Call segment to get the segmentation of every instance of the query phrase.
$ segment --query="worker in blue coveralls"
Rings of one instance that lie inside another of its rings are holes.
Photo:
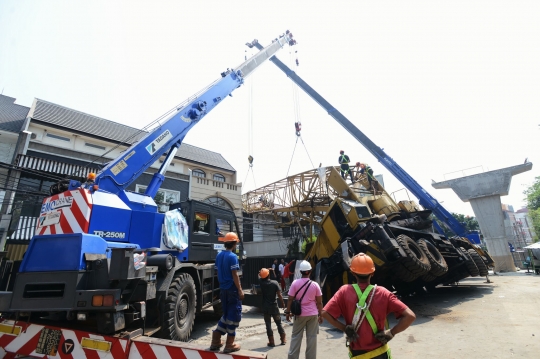
[[[216,257],[215,266],[218,275],[218,279],[220,286],[220,298],[222,306],[223,314],[218,323],[216,328],[213,332],[210,350],[217,351],[224,345],[221,339],[221,335],[227,335],[226,344],[223,353],[230,353],[240,350],[240,345],[235,343],[236,329],[239,325],[241,319],[242,307],[242,302],[244,295],[240,282],[238,272],[240,269],[238,258],[234,251],[239,241],[237,234],[233,232],[228,232],[224,237],[220,237],[219,240],[224,242],[225,250],[221,251]]]

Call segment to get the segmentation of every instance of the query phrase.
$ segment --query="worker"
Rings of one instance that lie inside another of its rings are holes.
[[[284,292],[288,291],[289,288],[292,281],[291,279],[294,271],[291,272],[291,265],[294,264],[295,260],[294,259],[289,262],[289,263],[285,265],[282,278],[283,276],[285,283],[285,287]]]
[[[271,279],[274,280],[278,281],[279,284],[281,280],[280,277],[280,275],[278,259],[276,258],[274,261],[270,270],[271,270]]]
[[[240,269],[237,255],[234,252],[239,241],[237,234],[233,232],[229,232],[219,239],[224,242],[225,250],[218,253],[215,262],[220,288],[220,298],[222,306],[223,314],[218,323],[216,328],[213,332],[210,350],[215,351],[219,350],[223,345],[221,338],[222,335],[227,335],[226,344],[223,352],[228,353],[240,350],[240,345],[234,343],[236,334],[236,329],[241,321],[242,303],[244,296],[238,273]]]
[[[286,335],[281,323],[281,317],[278,306],[276,302],[276,294],[279,299],[280,307],[285,308],[284,300],[277,282],[269,279],[270,271],[266,268],[262,268],[259,272],[260,284],[263,301],[263,313],[268,339],[267,346],[274,348],[275,344],[271,322],[272,317],[280,335],[281,345],[286,345]]]
[[[414,313],[392,293],[383,287],[370,285],[370,281],[375,271],[373,260],[362,252],[352,258],[350,270],[358,283],[351,285],[343,285],[333,296],[324,308],[321,315],[333,326],[346,333],[350,359],[374,358],[379,359],[391,358],[390,350],[387,343],[397,334],[407,329],[416,318]],[[398,322],[392,329],[385,328],[386,318],[389,313],[394,313]],[[338,320],[339,316],[344,316],[345,324]]]
[[[282,258],[280,263],[279,265],[280,279],[280,283],[282,291],[285,291],[286,287],[286,283],[284,277],[284,269],[287,263],[286,264],[285,259]]]
[[[377,181],[374,176],[373,174],[373,170],[372,169],[368,164],[364,163],[357,162],[355,167],[359,168],[358,174],[366,174],[369,183],[369,187],[373,190],[375,195],[377,192],[377,188],[375,188],[375,184],[374,183],[372,183]]]
[[[350,175],[351,180],[354,184],[354,181],[352,173],[350,170],[349,164],[350,160],[348,155],[345,154],[343,150],[342,151],[341,149],[339,158],[340,170],[341,175],[344,180],[346,179],[347,174]]]
[[[310,280],[310,276],[312,268],[309,262],[304,260],[299,265],[299,269],[302,277],[294,281],[291,286],[288,294],[287,309],[285,312],[287,321],[291,320],[291,308],[292,302],[296,299],[300,300],[301,310],[301,314],[295,316],[291,338],[290,348],[288,354],[288,359],[297,359],[299,358],[304,329],[306,330],[306,341],[305,359],[316,359],[317,349],[317,337],[319,326],[322,322],[322,317],[320,316],[322,309],[322,293],[319,285],[315,282]]]

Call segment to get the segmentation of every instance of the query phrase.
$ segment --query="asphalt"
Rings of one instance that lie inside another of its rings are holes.
[[[390,343],[394,358],[540,358],[540,322],[538,314],[540,307],[540,276],[523,272],[490,275],[491,283],[487,283],[485,278],[470,278],[462,281],[456,286],[439,286],[433,292],[402,298],[405,303],[417,314],[417,319],[410,328],[396,336]],[[268,358],[287,358],[288,344],[271,348],[266,346],[267,340],[265,327],[262,314],[257,308],[244,306],[242,321],[237,332],[237,341],[245,349],[266,353]],[[324,321],[320,328],[318,342],[318,358],[348,358],[344,335]],[[193,343],[209,346],[211,333],[218,320],[210,309],[198,315],[192,336]],[[288,339],[293,325],[284,324]],[[305,338],[300,358],[304,358]],[[394,317],[389,316],[390,325],[395,322]],[[274,332],[277,338],[278,334],[274,324]]]

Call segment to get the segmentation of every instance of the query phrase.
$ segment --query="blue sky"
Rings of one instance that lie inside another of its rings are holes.
[[[430,180],[440,181],[457,176],[522,164],[526,156],[534,165],[532,171],[514,177],[509,195],[501,200],[520,209],[524,190],[538,175],[539,162],[540,28],[540,3],[536,1],[393,1],[377,2],[355,1],[266,2],[248,1],[95,1],[89,2],[0,0],[0,87],[5,95],[17,98],[17,103],[29,107],[35,97],[138,128],[148,123],[219,77],[221,71],[241,63],[248,49],[244,44],[256,38],[265,45],[289,28],[298,40],[297,55],[284,49],[279,56],[288,65],[298,56],[298,74],[354,123],[450,211],[473,215],[470,205],[461,202],[451,190],[434,190]],[[247,82],[189,133],[185,142],[222,153],[238,172],[238,182],[246,179],[248,154],[254,155],[255,184],[250,174],[244,188],[252,188],[281,179],[286,175],[296,139],[294,132],[295,112],[293,90],[289,80],[271,63],[263,65]],[[301,90],[296,104],[303,127],[303,141],[315,165],[336,165],[339,150],[344,149],[354,161],[366,162],[383,175],[389,193],[403,188],[373,157]],[[303,146],[297,147],[289,173],[305,171],[312,167]],[[251,118],[253,132],[247,129]]]

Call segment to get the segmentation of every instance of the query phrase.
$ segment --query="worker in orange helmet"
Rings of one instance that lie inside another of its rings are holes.
[[[391,358],[390,348],[387,343],[397,334],[408,328],[416,318],[414,313],[392,293],[383,287],[370,285],[370,281],[375,271],[375,267],[371,258],[363,253],[358,253],[351,261],[350,270],[355,278],[357,283],[350,285],[344,285],[337,291],[324,308],[321,314],[329,323],[346,334],[349,358],[354,359],[367,358],[382,359]],[[389,313],[393,313],[398,321],[394,328],[388,329],[386,318]],[[344,317],[345,323],[337,320],[340,316]]]
[[[276,294],[279,300],[280,307],[284,309],[285,305],[278,282],[274,280],[270,280],[270,270],[266,268],[262,268],[259,273],[260,284],[263,300],[263,313],[268,339],[267,345],[271,347],[275,347],[275,343],[271,323],[271,319],[273,318],[279,332],[281,341],[281,345],[285,345],[286,341],[286,335],[281,323],[281,318],[278,306],[276,302]]]
[[[216,328],[213,332],[210,350],[215,351],[219,350],[223,345],[221,338],[222,335],[227,335],[226,344],[223,353],[230,353],[240,350],[240,345],[234,343],[236,334],[236,329],[241,321],[242,303],[244,296],[238,273],[240,269],[238,258],[234,251],[239,241],[237,234],[233,232],[230,232],[219,238],[224,244],[225,249],[218,254],[215,261],[215,268],[217,272],[220,289],[220,298],[222,306],[223,314],[218,323]]]

